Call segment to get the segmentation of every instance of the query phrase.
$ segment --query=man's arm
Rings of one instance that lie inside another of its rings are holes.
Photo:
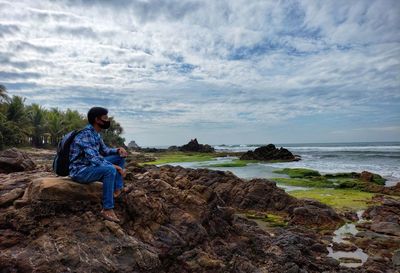
[[[95,139],[90,135],[91,134],[86,132],[81,135],[78,136],[76,140],[78,145],[84,152],[86,156],[90,161],[93,165],[97,166],[106,165],[113,166],[113,164],[104,159],[104,158],[97,150],[95,146]]]
[[[118,154],[118,148],[110,148],[106,145],[101,137],[100,138],[100,153],[105,156],[111,155]]]

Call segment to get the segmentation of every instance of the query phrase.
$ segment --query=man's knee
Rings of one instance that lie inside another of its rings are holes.
[[[117,155],[117,160],[116,165],[117,165],[123,168],[125,164],[125,158],[120,156],[121,155]]]
[[[101,168],[105,169],[104,170],[105,175],[113,175],[115,176],[117,172],[114,166],[106,166]]]

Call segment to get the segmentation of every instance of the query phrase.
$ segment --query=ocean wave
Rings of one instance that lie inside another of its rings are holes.
[[[279,148],[282,147],[294,152],[390,152],[394,153],[399,152],[400,154],[400,145],[363,145],[365,146],[359,145],[345,145],[339,146],[341,145],[334,146],[330,145],[323,146],[325,145],[305,146],[301,145],[297,146],[292,144],[293,145],[275,145]],[[240,144],[236,145],[217,145],[213,147],[217,150],[242,151],[253,150],[258,147],[263,146],[262,144]]]

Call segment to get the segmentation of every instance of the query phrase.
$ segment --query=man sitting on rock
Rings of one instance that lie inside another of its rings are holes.
[[[89,183],[100,180],[103,184],[103,209],[101,212],[104,218],[116,222],[120,222],[114,211],[114,199],[120,195],[123,189],[123,179],[126,173],[124,169],[125,159],[127,153],[124,148],[110,148],[105,145],[99,133],[103,129],[108,129],[110,126],[110,121],[107,115],[109,110],[101,107],[94,107],[89,110],[87,116],[89,124],[75,137],[70,147],[70,164],[69,169],[72,180],[81,183]]]

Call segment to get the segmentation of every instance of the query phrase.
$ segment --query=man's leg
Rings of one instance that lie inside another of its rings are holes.
[[[114,166],[90,166],[81,170],[76,176],[72,177],[74,181],[85,184],[97,181],[101,181],[103,184],[103,209],[110,209],[114,208],[114,199],[113,195],[116,177],[117,172]]]
[[[125,163],[125,158],[122,157],[118,155],[112,155],[104,157],[106,160],[115,165],[117,165],[124,169]],[[115,181],[115,185],[114,187],[115,191],[120,190],[123,188],[123,179],[120,173],[118,172],[117,172]]]

